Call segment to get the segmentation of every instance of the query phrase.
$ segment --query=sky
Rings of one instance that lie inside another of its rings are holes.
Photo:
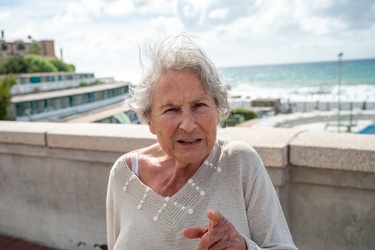
[[[329,61],[337,60],[339,53],[344,52],[343,60],[356,59],[375,58],[375,1],[371,0],[227,0],[54,0],[0,0],[0,30],[4,31],[4,40],[11,41],[21,39],[26,41],[30,35],[34,40],[54,40],[56,56],[60,58],[62,49],[63,61],[76,65],[76,72],[92,72],[97,77],[113,77],[118,81],[129,81],[135,84],[139,82],[142,72],[139,60],[139,50],[147,39],[155,36],[174,35],[184,32],[192,36],[200,44],[217,67],[225,67],[306,62]]]

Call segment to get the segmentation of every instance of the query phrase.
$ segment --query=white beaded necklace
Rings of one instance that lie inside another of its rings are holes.
[[[153,218],[153,221],[156,222],[158,221],[163,212],[168,206],[170,204],[176,209],[183,211],[185,211],[190,215],[194,214],[193,208],[188,207],[174,200],[169,196],[165,197],[163,205],[159,209],[157,213]],[[200,197],[204,197],[207,193],[199,186],[198,186],[197,182],[190,178],[187,183],[191,185],[190,186],[195,192],[199,193]],[[150,187],[146,187],[143,195],[137,207],[138,210],[141,210],[146,203],[147,198],[149,194],[152,191]],[[138,179],[140,181],[136,174],[132,174],[126,181],[122,191],[126,192],[129,190],[131,182]],[[219,167],[213,166],[215,165],[207,160],[206,160],[202,163],[206,166],[209,166],[213,171],[214,169],[217,173],[221,173],[222,169]],[[112,169],[111,176],[115,178],[116,172],[117,167]],[[123,159],[124,167],[128,168],[125,164],[125,157]]]

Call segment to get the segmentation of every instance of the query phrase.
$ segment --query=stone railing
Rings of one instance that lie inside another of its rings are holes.
[[[124,153],[157,142],[145,125],[34,123],[11,122],[0,122],[0,234],[6,234],[36,242],[59,249],[95,249],[95,245],[106,244],[105,211],[105,202],[107,183],[110,169],[114,161]],[[301,249],[371,249],[375,244],[373,233],[375,226],[375,136],[363,135],[306,132],[301,130],[277,128],[258,128],[233,127],[218,130],[219,137],[245,141],[254,147],[262,158],[277,191],[290,227],[296,245]]]

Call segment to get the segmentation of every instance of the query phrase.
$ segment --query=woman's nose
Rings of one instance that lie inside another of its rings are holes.
[[[182,119],[179,127],[189,133],[191,132],[197,127],[195,118],[194,114],[190,111],[185,111],[187,112],[182,112]]]

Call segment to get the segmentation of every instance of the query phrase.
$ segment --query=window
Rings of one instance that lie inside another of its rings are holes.
[[[45,107],[45,101],[43,100],[38,100],[36,101],[35,102],[35,108],[34,113],[42,113],[44,111]]]
[[[47,82],[51,82],[55,81],[55,77],[53,76],[46,76],[46,80]]]
[[[6,51],[8,48],[5,42],[3,41],[1,42],[0,43],[1,49],[2,51]]]
[[[25,46],[23,42],[17,42],[16,48],[18,49],[16,50],[23,51],[25,50]]]
[[[69,96],[69,105],[70,107],[74,105],[73,102],[73,96]]]
[[[20,78],[20,82],[21,84],[25,84],[29,83],[29,78],[23,77]]]
[[[37,76],[33,76],[35,77],[30,77],[30,83],[40,83],[41,81],[41,77]]]
[[[29,111],[30,113],[31,106],[31,102],[23,102],[19,103],[16,103],[16,110],[17,116],[24,116],[28,114]]]

